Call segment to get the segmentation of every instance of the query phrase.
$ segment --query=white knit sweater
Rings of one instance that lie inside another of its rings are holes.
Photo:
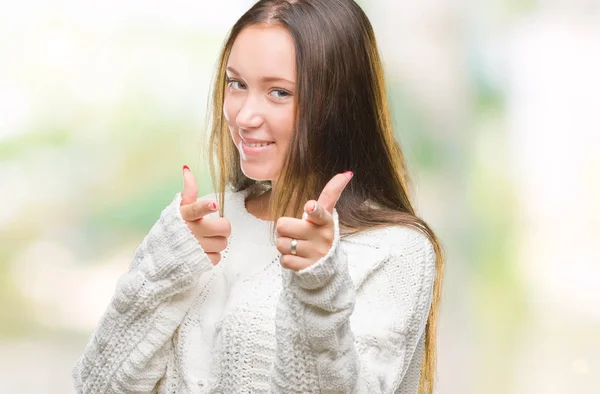
[[[271,222],[258,219],[245,209],[245,192],[228,192],[225,201],[225,216],[230,220],[232,233],[220,264],[213,266],[181,217],[179,210],[181,195],[177,194],[135,252],[129,272],[120,277],[112,300],[73,371],[75,386],[79,393],[401,393],[416,394],[424,348],[424,331],[430,308],[435,270],[435,253],[429,240],[417,231],[397,225],[340,238],[338,216],[334,209],[335,239],[329,252],[312,266],[297,272],[285,269],[279,263],[279,255],[271,236]]]

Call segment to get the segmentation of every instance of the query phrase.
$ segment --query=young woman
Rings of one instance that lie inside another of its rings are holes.
[[[415,213],[408,195],[406,169],[401,151],[394,139],[385,94],[383,73],[372,28],[363,11],[351,0],[261,0],[236,22],[223,48],[214,88],[210,158],[216,196],[197,197],[197,186],[191,171],[184,166],[184,188],[164,211],[136,251],[129,271],[120,278],[113,298],[73,372],[77,391],[83,393],[268,393],[433,393],[436,322],[442,274],[441,248],[433,232]]]

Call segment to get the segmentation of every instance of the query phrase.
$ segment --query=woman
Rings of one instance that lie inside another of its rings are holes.
[[[363,11],[351,0],[261,0],[236,22],[223,49],[214,87],[210,154],[213,183],[217,192],[215,201],[210,195],[197,199],[197,185],[191,171],[184,166],[184,190],[178,193],[136,251],[129,272],[119,280],[114,297],[73,372],[78,393],[158,392],[163,393],[433,393],[436,320],[441,284],[442,260],[439,243],[430,228],[416,216],[408,195],[404,157],[394,139],[385,96],[383,73],[372,28]]]

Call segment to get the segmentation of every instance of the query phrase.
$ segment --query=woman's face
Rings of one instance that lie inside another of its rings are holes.
[[[227,85],[224,100],[223,112],[232,138],[240,154],[241,168],[246,177],[256,180],[275,180],[279,173],[292,138],[295,108],[294,100],[296,71],[295,66],[295,50],[292,38],[284,27],[274,26],[253,25],[243,29],[235,40],[231,50],[226,69]]]

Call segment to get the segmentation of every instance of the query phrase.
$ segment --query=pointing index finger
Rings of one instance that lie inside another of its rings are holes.
[[[335,175],[326,185],[320,195],[318,201],[319,205],[330,213],[332,213],[335,206],[337,202],[343,191],[354,174],[350,171],[343,172],[345,173]]]
[[[180,211],[183,219],[187,221],[193,221],[198,220],[202,218],[206,215],[215,211],[216,211],[217,207],[216,203],[212,201],[203,200],[199,200],[193,203],[180,206]]]

